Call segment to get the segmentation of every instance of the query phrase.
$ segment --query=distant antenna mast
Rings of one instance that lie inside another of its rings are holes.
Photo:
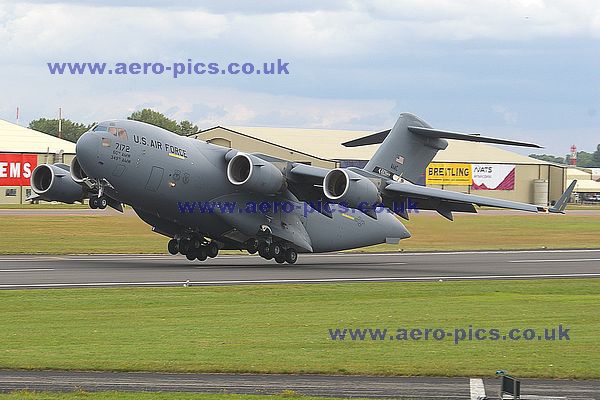
[[[18,105],[16,108],[16,124],[19,125],[19,116],[20,118],[19,111],[20,111]]]
[[[577,149],[576,145],[573,144],[570,149],[571,150],[570,159],[570,165],[575,166],[577,165]]]
[[[62,107],[59,107],[59,111],[58,128],[58,138],[62,138]]]

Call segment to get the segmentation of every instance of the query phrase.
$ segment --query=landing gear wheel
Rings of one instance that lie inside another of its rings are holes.
[[[285,261],[285,256],[282,254],[279,255],[274,258],[277,263],[281,264],[285,263],[286,259]]]
[[[106,197],[102,196],[101,196],[97,198],[97,204],[99,209],[104,209],[107,207],[108,203]]]
[[[249,239],[246,243],[246,250],[247,250],[249,254],[255,254],[258,250],[258,241],[255,239]]]
[[[294,249],[290,248],[288,248],[285,252],[285,261],[290,264],[294,264],[297,260],[298,256],[296,251]]]
[[[199,239],[192,239],[190,242],[191,248],[197,250],[201,247],[201,243]]]
[[[273,255],[271,251],[271,247],[269,245],[265,244],[260,246],[259,245],[258,251],[260,256],[266,259],[267,260],[269,260],[273,258]]]
[[[283,250],[282,246],[278,243],[272,243],[270,246],[270,253],[276,258],[283,255]]]
[[[205,247],[201,247],[197,252],[196,254],[196,258],[200,261],[205,261],[207,258],[207,252]]]
[[[177,241],[178,240],[172,239],[168,241],[168,252],[172,255],[176,255],[179,251],[179,245]]]
[[[186,258],[190,261],[192,261],[196,259],[197,257],[197,252],[193,249],[189,249],[189,250],[186,254]]]
[[[98,197],[94,196],[91,196],[89,200],[89,205],[91,209],[97,209],[99,205],[98,202]]]
[[[215,242],[211,242],[207,247],[207,253],[208,257],[213,258],[217,256],[219,251],[219,248],[217,243]]]
[[[187,239],[181,239],[179,243],[179,252],[184,255],[186,255],[190,249],[190,241]]]

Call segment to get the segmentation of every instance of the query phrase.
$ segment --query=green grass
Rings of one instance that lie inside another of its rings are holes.
[[[569,204],[567,207],[567,211],[570,210],[588,210],[593,211],[600,210],[600,204]]]
[[[34,210],[39,209],[87,209],[90,207],[86,204],[75,204],[53,203],[49,203],[31,204],[27,203],[25,204],[0,204],[0,209],[30,209]]]
[[[289,400],[325,400],[325,398],[300,396],[291,391],[287,393],[272,396],[266,395],[211,394],[182,393],[130,392],[84,392],[84,391],[65,393],[42,392],[20,391],[16,391],[11,393],[0,393],[0,400],[111,400],[115,399],[124,400],[216,400],[278,400],[282,399]],[[335,400],[335,398],[326,398],[329,400]]]
[[[499,368],[521,377],[575,378],[600,378],[600,317],[600,280],[560,280],[405,283],[234,286],[226,287],[81,289],[18,291],[0,291],[0,368],[138,371],[291,373],[463,376],[490,376]],[[570,329],[570,341],[465,341],[454,344],[452,340],[432,341],[332,341],[328,328],[388,328],[394,335],[397,328],[442,328],[446,330],[477,328],[499,328],[503,334],[512,329],[555,327],[559,324]]]
[[[558,215],[483,215],[459,216],[452,222],[434,214],[421,214],[404,223],[414,237],[402,241],[397,245],[379,245],[366,248],[359,251],[401,251],[470,250],[511,249],[572,248],[600,248],[598,240],[600,236],[600,216]],[[131,214],[121,215],[75,216],[16,216],[6,215],[1,217],[0,232],[0,254],[73,254],[106,253],[166,253],[167,238],[151,232],[150,227]]]

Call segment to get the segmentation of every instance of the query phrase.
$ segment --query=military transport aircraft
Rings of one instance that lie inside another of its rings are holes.
[[[337,168],[329,170],[259,154],[252,154],[211,144],[197,139],[180,136],[155,126],[129,120],[111,120],[100,123],[81,136],[76,145],[76,155],[70,166],[63,164],[40,164],[31,175],[32,199],[71,203],[88,199],[90,207],[102,209],[108,206],[123,212],[123,204],[130,205],[141,219],[151,226],[154,231],[169,237],[168,250],[171,254],[181,253],[191,260],[215,257],[221,249],[240,249],[283,263],[295,263],[299,253],[335,251],[383,243],[396,243],[411,236],[397,216],[408,219],[411,208],[436,211],[451,221],[455,212],[476,213],[475,205],[535,212],[563,212],[575,184],[571,185],[551,208],[441,190],[415,184],[437,152],[448,147],[448,139],[532,147],[540,147],[533,144],[434,129],[418,117],[403,112],[392,129],[344,143],[347,147],[381,143],[373,158],[362,168]]]

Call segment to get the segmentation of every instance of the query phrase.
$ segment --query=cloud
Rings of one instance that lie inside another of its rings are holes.
[[[120,58],[171,56],[195,48],[201,52],[203,48],[215,51],[217,47],[239,51],[246,49],[249,54],[276,53],[281,56],[329,59],[374,54],[383,55],[429,42],[463,41],[481,39],[524,41],[541,38],[588,36],[600,38],[600,2],[583,0],[578,2],[533,0],[527,1],[484,0],[479,2],[438,0],[424,2],[416,0],[377,0],[370,2],[346,1],[326,2],[254,2],[234,1],[202,3],[197,8],[191,2],[176,3],[158,2],[156,7],[142,6],[147,2],[89,2],[69,3],[51,2],[0,4],[0,42],[5,43],[5,56],[26,61],[50,57],[67,59],[96,57],[111,61]]]
[[[506,124],[513,125],[517,123],[517,117],[516,113],[509,110],[506,106],[500,105],[493,105],[492,108],[493,112],[501,115],[503,119],[503,120]]]
[[[142,107],[156,108],[178,119],[189,119],[203,127],[220,124],[289,126],[377,130],[391,125],[400,111],[414,111],[436,126],[493,134],[505,128],[508,137],[513,132],[555,132],[554,143],[560,143],[561,131],[597,132],[598,118],[590,117],[588,110],[598,108],[600,16],[600,1],[484,0],[476,2],[463,0],[393,0],[276,1],[252,2],[236,0],[214,2],[121,0],[62,2],[58,1],[0,2],[0,69],[0,117],[13,120],[16,105],[22,106],[22,120],[54,115],[60,105],[68,118],[84,121],[123,117]],[[187,76],[176,79],[166,76],[50,76],[46,62],[184,62],[188,59],[212,62],[269,62],[280,58],[290,63],[290,76]],[[581,135],[582,140],[592,141],[592,135]]]

